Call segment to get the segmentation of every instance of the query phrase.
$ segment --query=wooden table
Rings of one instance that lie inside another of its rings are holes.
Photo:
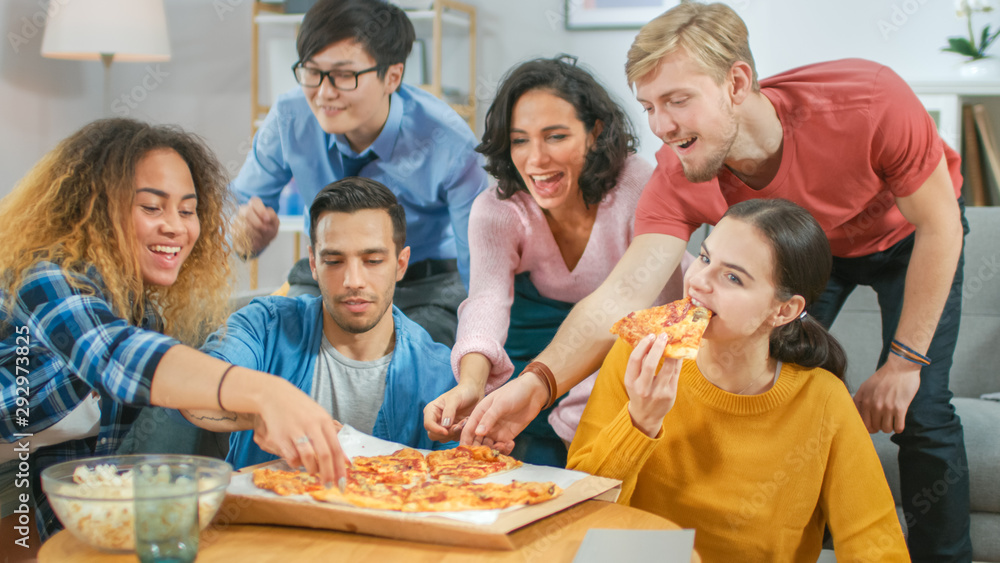
[[[408,563],[469,562],[533,562],[546,563],[571,562],[587,530],[594,528],[629,529],[680,529],[677,525],[654,514],[609,502],[587,501],[513,532],[510,536],[517,547],[514,551],[496,551],[409,542],[340,532],[276,526],[232,525],[221,532],[203,536],[197,559],[198,563],[244,561],[285,563],[289,561],[404,561]],[[41,548],[38,559],[40,563],[97,563],[136,562],[135,554],[111,555],[94,549],[80,542],[67,531],[61,531],[48,540]],[[700,561],[696,554],[691,561]]]

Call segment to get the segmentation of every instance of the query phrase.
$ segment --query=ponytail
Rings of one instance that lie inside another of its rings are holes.
[[[844,349],[834,336],[828,332],[826,328],[811,316],[808,315],[774,329],[770,335],[769,348],[770,356],[785,363],[792,363],[808,368],[821,368],[827,370],[846,383],[845,378],[847,359]]]

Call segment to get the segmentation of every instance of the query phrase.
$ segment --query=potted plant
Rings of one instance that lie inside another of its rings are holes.
[[[956,0],[955,5],[957,16],[966,20],[968,36],[953,36],[948,38],[949,45],[940,50],[947,52],[955,52],[968,58],[960,69],[961,75],[969,77],[1000,77],[1000,63],[985,53],[1000,34],[1000,28],[992,32],[989,23],[977,34],[973,25],[973,14],[978,13],[986,13],[994,11],[991,0]]]

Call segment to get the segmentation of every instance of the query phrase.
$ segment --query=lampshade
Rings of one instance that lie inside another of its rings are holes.
[[[162,0],[73,0],[66,2],[51,2],[43,39],[41,52],[44,57],[83,60],[99,60],[101,54],[114,55],[114,61],[142,61],[157,62],[170,60],[170,52],[164,8]]]

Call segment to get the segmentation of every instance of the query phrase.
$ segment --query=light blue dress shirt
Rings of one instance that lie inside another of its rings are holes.
[[[344,136],[325,133],[314,116],[301,89],[297,88],[279,96],[260,128],[240,173],[230,186],[243,204],[253,196],[259,196],[266,205],[280,211],[278,201],[282,189],[294,177],[306,210],[320,190],[333,181],[345,177],[344,158],[366,157],[372,151],[376,157],[361,168],[357,175],[377,180],[393,191],[406,213],[407,243],[411,248],[411,263],[427,259],[456,259],[463,284],[468,288],[469,271],[468,220],[473,199],[487,186],[488,176],[484,170],[482,157],[474,150],[477,140],[468,126],[447,104],[421,89],[403,83],[390,99],[390,109],[385,126],[371,146],[359,155],[352,150]]]

